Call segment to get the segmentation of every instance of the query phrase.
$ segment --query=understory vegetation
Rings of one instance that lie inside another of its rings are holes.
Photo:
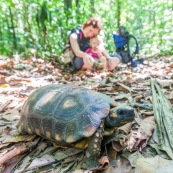
[[[57,61],[62,54],[63,48],[68,38],[68,33],[71,29],[80,25],[91,16],[101,16],[104,26],[102,32],[104,37],[106,45],[105,45],[109,52],[115,51],[115,47],[112,36],[112,32],[117,30],[117,26],[124,25],[138,39],[140,48],[140,54],[143,55],[149,54],[156,55],[161,55],[165,54],[169,55],[173,53],[173,10],[173,0],[162,1],[164,0],[152,0],[148,1],[144,0],[129,1],[121,0],[91,0],[87,1],[83,0],[61,0],[57,1],[53,0],[49,1],[45,0],[36,1],[32,0],[0,0],[1,5],[0,8],[1,12],[0,17],[0,54],[7,55],[12,57],[17,54],[25,58],[32,56],[38,56],[49,60],[53,57]]]

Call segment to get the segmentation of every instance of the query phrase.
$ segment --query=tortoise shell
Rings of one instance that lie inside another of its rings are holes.
[[[76,86],[68,85],[49,85],[40,88],[34,91],[27,100],[24,105],[21,111],[21,116],[18,125],[17,125],[20,132],[24,133],[35,134],[57,142],[59,145],[67,146],[80,140],[81,139],[86,138],[92,136],[99,126],[102,118],[106,117],[109,113],[110,109],[110,100],[103,96],[104,95],[94,91],[80,87]]]

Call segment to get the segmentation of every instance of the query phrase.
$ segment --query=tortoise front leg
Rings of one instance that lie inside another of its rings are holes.
[[[89,159],[89,157],[93,159],[98,159],[99,156],[101,151],[101,144],[103,137],[104,129],[105,119],[102,119],[101,123],[99,127],[96,131],[90,138],[88,143],[88,147],[86,151],[86,155]]]

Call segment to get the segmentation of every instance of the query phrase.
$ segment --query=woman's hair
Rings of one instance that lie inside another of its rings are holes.
[[[101,30],[102,25],[101,20],[99,17],[92,17],[86,21],[83,25],[83,29],[84,29],[89,26],[93,26],[91,27]]]

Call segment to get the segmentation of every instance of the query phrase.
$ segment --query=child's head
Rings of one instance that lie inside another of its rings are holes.
[[[93,48],[97,49],[101,44],[102,46],[103,41],[100,35],[97,35],[93,37],[90,39],[90,47]]]

